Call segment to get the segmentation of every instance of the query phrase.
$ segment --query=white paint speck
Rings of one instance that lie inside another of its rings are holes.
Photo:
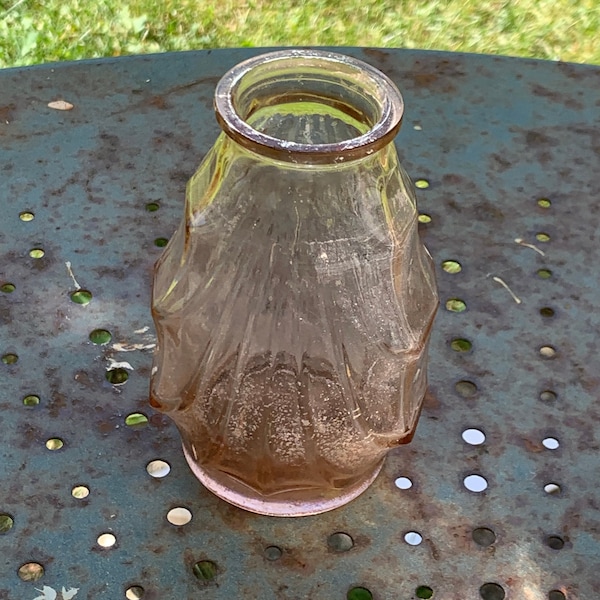
[[[53,101],[48,103],[48,107],[57,110],[64,111],[68,111],[73,109],[74,105],[64,100],[56,100],[58,101]]]
[[[112,345],[112,349],[118,352],[129,352],[139,350],[146,350],[153,349],[156,347],[156,343],[148,344],[134,344],[120,343],[116,343]]]
[[[49,586],[44,586],[41,590],[35,587],[36,591],[43,593],[42,596],[38,596],[32,600],[57,600],[58,595],[56,590]],[[80,588],[70,588],[67,590],[62,586],[61,595],[61,600],[71,600],[78,592]]]
[[[107,372],[108,371],[113,369],[122,368],[127,369],[133,371],[134,369],[135,368],[131,366],[131,364],[125,361],[118,362],[111,358],[108,358],[109,363],[106,367]]]

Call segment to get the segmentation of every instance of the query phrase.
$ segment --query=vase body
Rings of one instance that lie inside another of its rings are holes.
[[[213,492],[237,506],[263,514],[291,516],[313,514],[338,507],[361,493],[377,475],[387,451],[412,439],[426,388],[427,345],[438,302],[431,258],[419,241],[413,185],[399,164],[392,140],[400,125],[402,102],[398,91],[384,75],[357,60],[321,51],[287,51],[257,57],[230,70],[217,87],[216,112],[223,131],[188,184],[184,218],[155,267],[152,307],[158,338],[151,383],[151,404],[171,417],[181,433],[185,455],[195,475]]]

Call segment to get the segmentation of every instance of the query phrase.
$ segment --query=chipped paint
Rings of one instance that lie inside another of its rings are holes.
[[[124,361],[116,361],[111,357],[107,357],[108,365],[105,367],[107,371],[120,368],[129,370],[133,371],[134,367],[128,362]]]
[[[43,589],[35,589],[43,594],[35,598],[34,600],[70,600],[76,596],[80,588],[70,588],[67,590],[63,587],[62,587],[60,599],[58,598],[58,594],[56,590],[49,586],[44,586]]]
[[[155,343],[147,344],[138,344],[120,343],[116,343],[112,345],[112,349],[118,352],[123,352],[140,351],[153,349],[157,346]]]

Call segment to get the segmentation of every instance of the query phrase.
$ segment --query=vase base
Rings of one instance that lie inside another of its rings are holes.
[[[383,460],[364,478],[350,487],[341,489],[334,495],[327,497],[317,496],[296,501],[278,499],[261,495],[232,477],[211,469],[210,472],[197,464],[183,445],[183,449],[185,457],[193,473],[207,489],[220,498],[237,507],[255,513],[269,516],[294,517],[315,515],[341,507],[354,499],[364,492],[373,482],[382,468]]]

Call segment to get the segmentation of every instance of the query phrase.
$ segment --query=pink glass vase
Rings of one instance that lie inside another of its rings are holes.
[[[356,59],[324,51],[288,50],[255,57],[232,68],[218,83],[215,100],[216,116],[223,131],[188,184],[184,217],[155,268],[152,309],[158,335],[151,386],[151,405],[173,418],[181,434],[185,455],[193,472],[208,489],[234,505],[262,514],[292,516],[315,514],[341,506],[365,490],[378,474],[388,450],[413,438],[426,387],[427,345],[438,302],[431,258],[418,239],[414,187],[399,163],[393,141],[401,122],[404,101],[396,87],[383,73]]]

